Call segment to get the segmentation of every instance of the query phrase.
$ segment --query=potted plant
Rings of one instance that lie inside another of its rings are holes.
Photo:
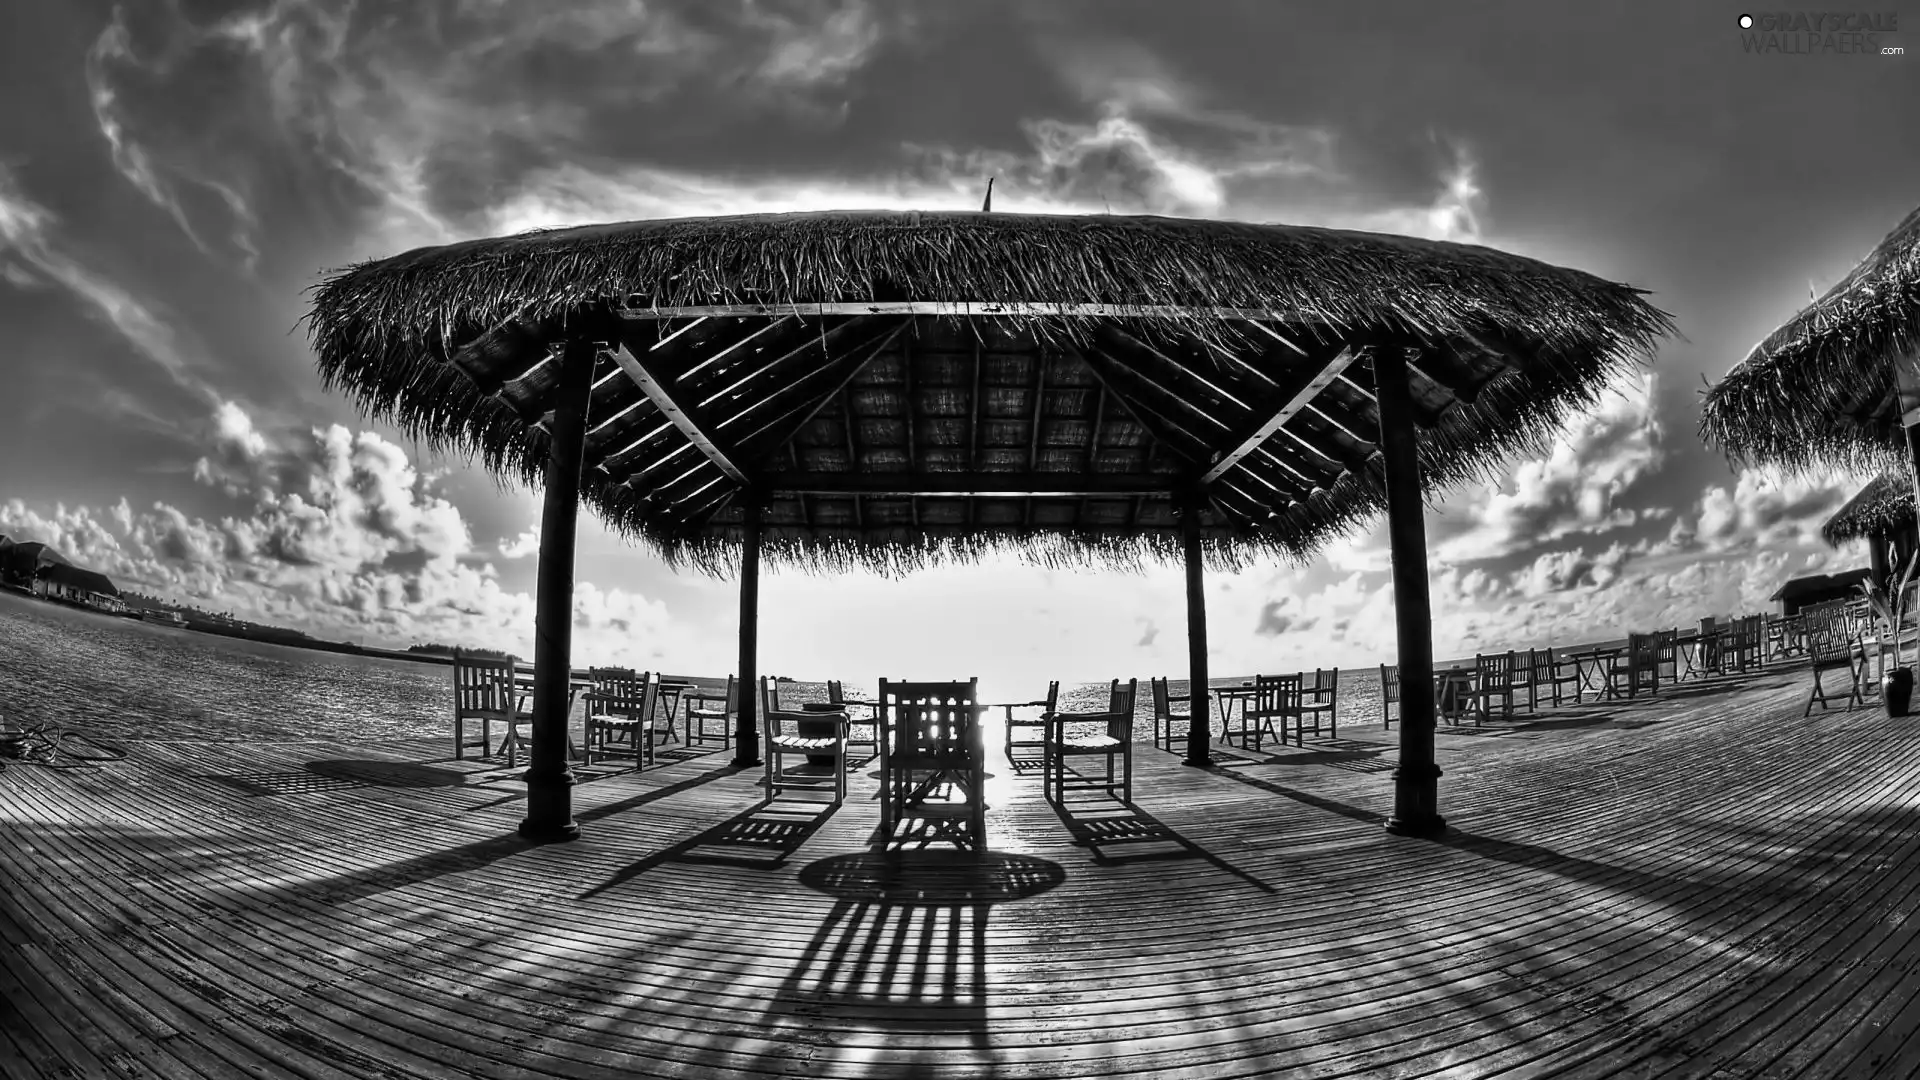
[[[1901,629],[1907,591],[1920,567],[1920,551],[1916,551],[1906,561],[1897,581],[1884,585],[1870,581],[1861,583],[1861,590],[1891,640],[1893,656],[1892,665],[1885,670],[1881,682],[1883,702],[1889,717],[1901,717],[1908,714],[1913,687],[1913,670],[1905,664]]]

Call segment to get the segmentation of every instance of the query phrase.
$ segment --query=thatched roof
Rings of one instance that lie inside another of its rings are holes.
[[[1916,524],[1914,486],[1906,475],[1888,473],[1881,475],[1861,489],[1823,525],[1822,534],[1827,543],[1836,547],[1855,539],[1882,537],[1913,530]]]
[[[1910,471],[1896,401],[1893,359],[1920,347],[1920,209],[1913,212],[1834,288],[1771,334],[1706,394],[1700,429],[1702,437],[1740,462],[1777,464],[1794,470],[1833,465],[1863,472]]]
[[[1871,572],[1867,567],[1830,574],[1816,574],[1791,579],[1782,585],[1769,597],[1769,601],[1800,601],[1812,598],[1826,598],[1850,595],[1861,584],[1871,579]]]
[[[551,231],[415,251],[333,274],[316,289],[309,323],[325,382],[432,446],[478,455],[493,471],[539,482],[554,375],[547,358],[569,334],[605,341],[591,403],[583,499],[613,525],[675,559],[724,573],[737,551],[743,487],[767,493],[765,557],[812,566],[899,569],[1009,546],[1041,562],[1132,562],[1179,553],[1169,492],[1206,479],[1205,543],[1216,566],[1269,552],[1301,557],[1384,507],[1369,348],[1419,349],[1412,376],[1423,463],[1431,490],[1493,474],[1510,455],[1536,451],[1622,371],[1644,360],[1671,324],[1632,288],[1485,248],[1331,230],[1141,217],[862,212],[651,221]]]

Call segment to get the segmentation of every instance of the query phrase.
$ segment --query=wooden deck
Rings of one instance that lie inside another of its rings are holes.
[[[1443,808],[1455,832],[1437,843],[1387,836],[1393,737],[1374,725],[1344,725],[1339,740],[1194,771],[1145,744],[1138,749],[1136,807],[1092,800],[1062,817],[1040,800],[1038,772],[994,761],[990,853],[978,865],[936,854],[907,855],[892,875],[871,852],[873,769],[861,769],[849,805],[826,817],[801,802],[762,806],[758,772],[734,773],[723,755],[674,754],[644,774],[587,770],[575,796],[582,841],[534,848],[513,835],[523,807],[504,769],[446,759],[446,744],[135,745],[127,761],[65,772],[16,764],[0,775],[0,1069],[5,1077],[1034,1076],[1910,1077],[1920,1066],[1920,719],[1888,721],[1876,706],[1800,720],[1807,675],[1779,671],[1619,706],[1596,704],[1439,734]]]

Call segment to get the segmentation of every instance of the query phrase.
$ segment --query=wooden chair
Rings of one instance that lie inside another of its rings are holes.
[[[839,680],[827,680],[828,703],[837,706],[849,714],[849,749],[856,745],[865,747],[869,756],[877,756],[879,749],[879,727],[876,708],[871,702],[849,702],[845,697],[843,683]],[[854,719],[852,709],[866,710],[864,719]],[[856,738],[853,733],[863,727],[868,733],[866,738]]]
[[[1183,712],[1172,712],[1172,706],[1175,701],[1191,702],[1191,695],[1175,698],[1169,691],[1169,680],[1163,676],[1150,679],[1150,688],[1153,700],[1154,718],[1154,744],[1156,748],[1172,751],[1176,750],[1176,739],[1185,740],[1191,738],[1191,708]]]
[[[1501,704],[1503,717],[1511,718],[1513,712],[1516,687],[1514,679],[1514,653],[1509,652],[1501,654],[1476,654],[1473,687],[1469,692],[1469,710],[1476,718],[1476,723],[1482,723],[1491,716],[1491,704],[1497,701]]]
[[[1400,689],[1399,670],[1397,665],[1380,664],[1380,692],[1382,723],[1383,729],[1389,729],[1393,720],[1398,718],[1389,714],[1390,707],[1397,711],[1400,701]]]
[[[592,765],[596,758],[631,757],[638,769],[655,763],[654,711],[658,682],[648,673],[622,668],[589,668],[591,686],[585,696],[585,764]]]
[[[1296,673],[1286,675],[1256,676],[1254,695],[1245,708],[1252,744],[1250,748],[1257,751],[1262,748],[1265,736],[1272,734],[1283,747],[1288,743],[1287,733],[1290,726],[1294,728],[1296,745],[1304,745],[1303,735],[1299,730],[1304,682],[1303,675]]]
[[[1525,650],[1514,650],[1513,655],[1513,678],[1516,700],[1523,691],[1526,696],[1526,706],[1530,714],[1537,711],[1537,697],[1540,678],[1538,664],[1543,658],[1541,650],[1530,648]]]
[[[1571,658],[1564,658],[1551,647],[1544,650],[1544,661],[1536,660],[1536,671],[1550,691],[1550,699],[1555,708],[1561,707],[1564,695],[1563,687],[1571,686],[1576,705],[1582,703],[1585,685],[1578,660]]]
[[[833,794],[832,805],[838,806],[845,801],[848,722],[845,712],[815,711],[782,711],[777,708],[778,700],[774,680],[764,676],[759,679],[762,704],[762,721],[768,794],[775,798],[790,789],[816,791],[831,783]],[[794,774],[787,769],[786,758],[800,756],[814,767],[826,766],[826,776],[815,773]]]
[[[881,836],[890,843],[902,822],[918,822],[921,843],[942,840],[974,853],[985,851],[984,748],[977,699],[977,678],[962,682],[909,682],[880,679],[876,710],[880,728]]]
[[[1677,628],[1670,628],[1652,633],[1655,657],[1654,661],[1658,678],[1661,683],[1671,684],[1679,681],[1680,670],[1677,641],[1678,635]]]
[[[1059,681],[1049,681],[1046,699],[1042,701],[1008,705],[1005,709],[1004,752],[1010,765],[1016,760],[1016,747],[1029,749],[1044,758],[1046,725],[1057,708]],[[1036,714],[1015,716],[1015,709],[1039,709]]]
[[[1761,667],[1764,662],[1768,630],[1766,617],[1762,615],[1751,615],[1737,618],[1727,639],[1724,662],[1729,664],[1739,673],[1743,674]]]
[[[724,692],[720,694],[697,687],[684,695],[686,734],[686,745],[705,744],[716,735],[707,727],[711,721],[718,720],[721,725],[717,737],[722,749],[730,745],[733,730],[737,720],[738,698],[738,677],[729,674]]]
[[[1316,669],[1312,681],[1303,683],[1300,707],[1299,729],[1303,738],[1305,726],[1310,722],[1317,738],[1321,735],[1320,726],[1323,716],[1328,726],[1328,738],[1338,738],[1337,727],[1338,669]]]
[[[1609,660],[1606,676],[1607,696],[1616,698],[1622,696],[1622,687],[1627,698],[1636,697],[1643,686],[1650,693],[1657,693],[1659,684],[1658,657],[1654,635],[1647,633],[1630,633],[1627,649]]]
[[[1866,657],[1838,623],[1830,621],[1809,626],[1805,646],[1813,679],[1803,718],[1809,716],[1816,701],[1825,711],[1828,707],[1831,696],[1823,685],[1822,672],[1844,671],[1848,686],[1844,701],[1848,709],[1864,702],[1861,677]]]
[[[532,723],[532,712],[526,708],[526,697],[516,687],[513,661],[467,656],[456,649],[452,666],[454,697],[455,757],[463,759],[465,749],[478,747],[482,758],[490,759],[494,753],[491,732],[492,723],[498,722],[506,730],[501,745],[507,755],[509,768],[517,766],[517,753],[521,741],[519,726]],[[479,724],[480,734],[477,740],[467,738],[466,725],[471,722]]]
[[[1710,616],[1701,618],[1693,655],[1684,674],[1703,679],[1710,675],[1722,674],[1725,666],[1724,653],[1725,629],[1719,626],[1715,617]]]
[[[1129,679],[1124,686],[1115,678],[1110,685],[1109,707],[1106,711],[1089,713],[1054,712],[1047,724],[1045,753],[1043,759],[1043,791],[1052,802],[1061,802],[1067,790],[1121,791],[1121,801],[1131,803],[1132,737],[1137,679]],[[1068,757],[1102,757],[1106,769],[1101,776],[1089,776],[1075,771],[1070,776],[1065,764]],[[1102,731],[1069,731],[1067,725],[1098,726]],[[1120,759],[1120,772],[1116,778],[1115,759]]]

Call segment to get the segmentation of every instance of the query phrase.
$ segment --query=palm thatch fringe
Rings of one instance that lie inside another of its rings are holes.
[[[1906,471],[1908,458],[1895,402],[1894,359],[1920,348],[1920,208],[1911,213],[1836,286],[1768,336],[1706,394],[1700,426],[1701,437],[1740,464],[1777,464],[1790,472],[1803,473],[1832,466],[1863,473]]]
[[[1323,229],[1155,218],[857,212],[650,221],[549,231],[420,250],[331,273],[314,291],[308,325],[325,385],[437,450],[476,457],[498,475],[539,485],[547,446],[545,434],[448,361],[482,336],[552,342],[572,327],[604,328],[614,307],[898,301],[1078,304],[1191,309],[1161,332],[1229,348],[1246,345],[1246,324],[1220,312],[1257,308],[1300,339],[1497,355],[1508,366],[1468,400],[1455,400],[1422,438],[1421,457],[1430,493],[1499,475],[1512,455],[1540,451],[1619,374],[1645,363],[1672,322],[1632,288],[1483,247]],[[832,530],[769,527],[762,558],[826,573],[862,567],[888,574],[1009,550],[1041,565],[1128,568],[1182,557],[1173,531],[1122,534],[1002,528],[975,532]],[[1348,471],[1302,504],[1289,505],[1264,527],[1209,536],[1207,561],[1224,570],[1270,554],[1304,562],[1333,536],[1354,530],[1385,509],[1377,460],[1363,473]],[[581,492],[586,506],[669,561],[725,575],[736,559],[740,532],[709,513],[685,519],[641,492],[589,480]],[[1070,315],[1018,319],[1021,331],[1041,341],[1085,340],[1106,317]]]
[[[1903,473],[1885,473],[1876,478],[1860,490],[1822,526],[1822,537],[1829,545],[1837,547],[1853,540],[1892,535],[1915,528],[1915,491],[1911,478]]]

